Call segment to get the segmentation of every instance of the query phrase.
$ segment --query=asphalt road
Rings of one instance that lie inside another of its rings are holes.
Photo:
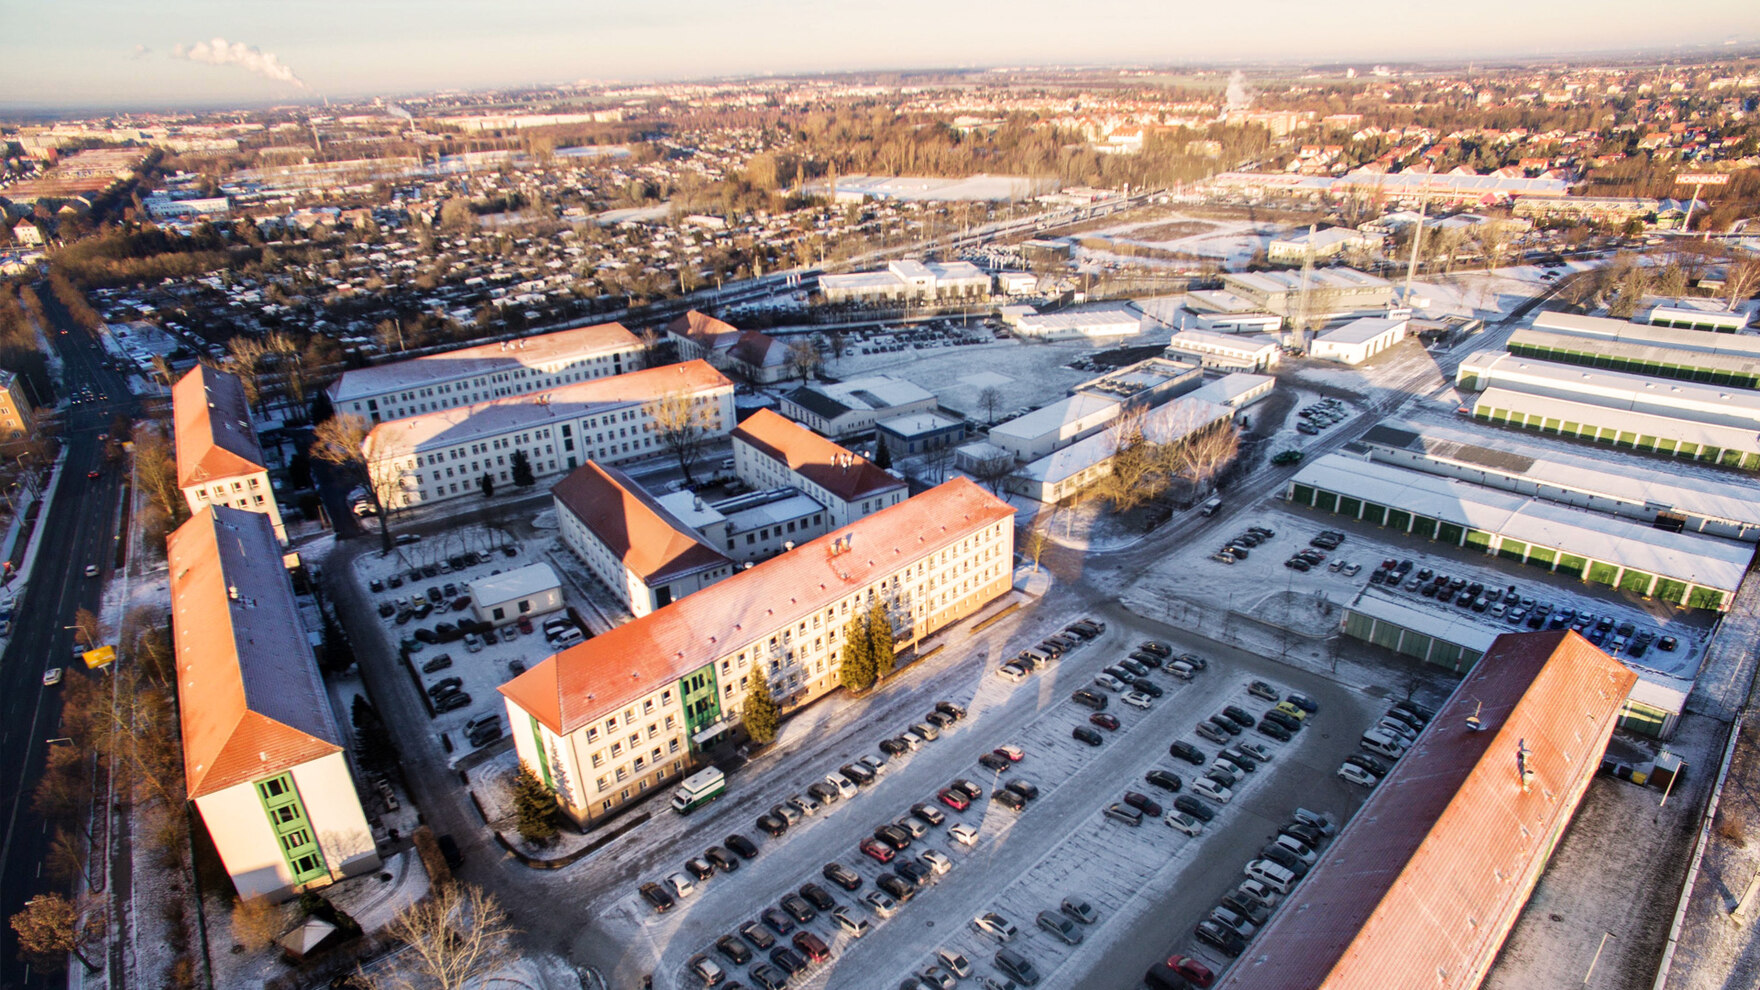
[[[116,415],[132,416],[137,406],[119,374],[106,366],[103,347],[91,333],[74,325],[45,284],[36,288],[51,319],[59,324],[48,335],[65,364],[64,392],[75,393],[86,387],[109,398],[66,406],[62,437],[68,456],[48,512],[38,520],[40,546],[28,587],[15,609],[14,634],[0,658],[0,807],[4,807],[4,832],[0,834],[0,917],[9,918],[35,895],[55,888],[40,870],[49,839],[47,827],[30,809],[31,796],[42,770],[49,739],[59,737],[60,688],[45,688],[41,682],[45,669],[64,666],[67,677],[103,676],[71,664],[73,633],[69,630],[80,607],[98,611],[103,584],[118,564],[116,516],[126,478],[126,462],[107,463],[99,435],[108,431]],[[9,924],[0,931],[0,989],[66,985],[62,974],[44,977],[18,959],[16,941]],[[98,577],[84,577],[86,564],[98,565]]]

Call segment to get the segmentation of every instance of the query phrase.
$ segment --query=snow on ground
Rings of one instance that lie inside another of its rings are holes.
[[[991,344],[962,347],[952,354],[941,348],[922,352],[908,347],[903,352],[868,355],[847,354],[842,358],[828,362],[826,372],[845,380],[868,375],[882,374],[907,380],[935,394],[942,405],[982,421],[987,417],[979,397],[985,388],[996,388],[1002,396],[996,407],[997,422],[1064,397],[1069,388],[1095,375],[1066,367],[1071,362],[1105,348],[1083,341],[1049,343],[1012,339]],[[1108,342],[1104,347],[1137,345],[1148,342],[1165,342],[1166,332],[1157,335]]]
[[[1121,243],[1219,260],[1232,269],[1243,269],[1272,239],[1297,229],[1287,224],[1191,217],[1174,212],[1150,219],[1140,219],[1083,232],[1078,237],[1109,238]],[[1131,263],[1143,263],[1150,260],[1078,247],[1077,258],[1104,257]]]

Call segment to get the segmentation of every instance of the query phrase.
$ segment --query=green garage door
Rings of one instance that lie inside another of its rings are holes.
[[[1439,522],[1437,539],[1449,545],[1458,546],[1462,544],[1464,533],[1464,528],[1456,524],[1445,522]]]
[[[1400,509],[1388,508],[1386,515],[1386,526],[1401,532],[1411,531],[1413,518],[1410,513]]]

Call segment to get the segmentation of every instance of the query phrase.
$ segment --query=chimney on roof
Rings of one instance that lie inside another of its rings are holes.
[[[1523,792],[1528,793],[1530,786],[1530,781],[1536,772],[1529,761],[1530,751],[1526,745],[1524,737],[1518,741],[1516,756],[1518,775]]]

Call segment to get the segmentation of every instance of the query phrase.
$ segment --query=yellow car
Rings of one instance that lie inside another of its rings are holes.
[[[1302,708],[1288,701],[1284,701],[1277,704],[1273,710],[1286,714],[1300,721],[1305,721],[1308,713]]]

